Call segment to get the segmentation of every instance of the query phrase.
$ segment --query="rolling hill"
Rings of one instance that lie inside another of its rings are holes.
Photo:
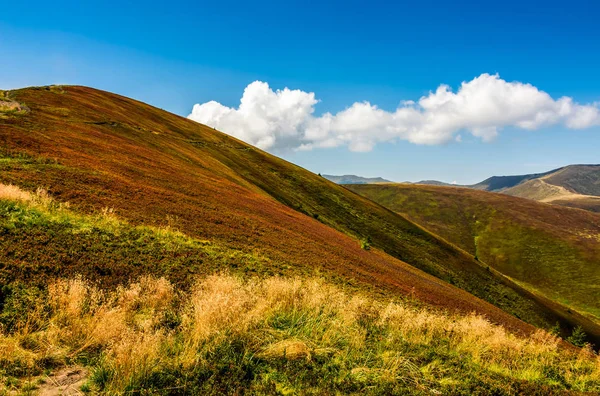
[[[597,286],[600,281],[600,215],[500,194],[462,188],[393,184],[367,186],[347,186],[352,190],[406,216],[454,244],[476,256],[484,263],[517,281],[530,290],[568,306],[600,321],[600,292]]]
[[[537,200],[543,202],[600,212],[600,165],[571,165],[547,173],[539,177],[533,178],[502,191],[504,193],[515,196]]]
[[[471,254],[458,249],[396,213],[310,172],[210,128],[121,96],[82,87],[47,87],[10,91],[10,97],[30,110],[2,121],[0,128],[3,160],[0,183],[17,185],[31,191],[40,187],[47,188],[51,196],[81,213],[96,213],[107,209],[133,225],[166,226],[180,230],[187,236],[264,258],[260,268],[243,268],[248,273],[286,274],[316,271],[355,281],[381,291],[413,296],[433,305],[469,312],[483,312],[495,321],[516,329],[526,329],[513,315],[536,326],[550,329],[558,320],[568,332],[574,325],[583,325],[590,337],[600,337],[600,331],[596,325],[534,296],[514,283],[480,265]],[[145,260],[128,257],[127,262],[102,249],[89,250],[84,247],[95,242],[83,239],[77,249],[47,236],[47,229],[32,229],[30,234],[20,234],[20,244],[4,238],[3,258],[7,264],[2,271],[4,281],[41,279],[49,268],[53,276],[65,271],[78,271],[112,284],[129,280],[132,275],[157,271],[141,264]],[[183,273],[164,265],[163,271],[184,282],[187,273],[206,273],[205,260],[188,253],[178,256]],[[360,241],[368,241],[375,249],[370,251],[362,250]],[[41,239],[47,248],[37,249]],[[16,264],[22,271],[11,270]]]
[[[3,193],[0,209],[0,306],[13,308],[0,318],[4,326],[17,328],[22,310],[55,278],[79,276],[106,290],[117,290],[145,276],[161,277],[180,292],[192,291],[195,278],[225,271],[247,279],[277,276],[317,276],[339,286],[368,293],[371,298],[401,298],[453,313],[470,314],[474,312],[520,336],[535,334],[537,326],[548,330],[558,322],[564,335],[581,325],[591,341],[600,345],[600,328],[595,322],[525,288],[474,259],[473,254],[441,238],[399,214],[308,171],[208,127],[125,97],[89,88],[51,86],[3,92],[2,97],[12,104],[0,112],[0,186]],[[25,302],[13,303],[21,295]]]
[[[493,176],[477,184],[454,186],[494,192],[499,192],[510,195],[554,204],[582,209],[595,212],[600,212],[600,165],[570,165],[543,173],[508,176]],[[425,180],[415,184],[451,186],[450,184],[432,180]]]
[[[245,144],[215,130],[130,99],[83,87],[50,87],[10,92],[10,96],[29,110],[0,123],[3,157],[0,182],[34,190],[43,186],[56,199],[83,213],[99,212],[107,208],[133,225],[166,226],[177,228],[187,235],[267,258],[275,268],[262,268],[266,273],[286,273],[285,268],[295,271],[318,270],[359,281],[379,289],[414,295],[432,304],[469,311],[478,310],[479,300],[448,286],[448,282],[532,324],[548,328],[560,320],[569,328],[575,324],[568,315],[538,300],[504,278],[488,271],[469,254],[456,248],[401,216],[301,168]],[[14,254],[11,247],[2,249],[9,263],[26,263],[34,268],[46,259],[46,250],[36,250],[36,237],[27,243],[15,245],[26,253]],[[99,272],[106,281],[117,282],[132,270],[123,269],[116,277],[107,262],[104,271],[86,270],[91,275]],[[500,311],[483,304],[487,314],[518,328],[519,324]],[[86,253],[77,258],[56,263],[85,271]],[[376,251],[361,250],[359,241],[368,239]],[[590,335],[600,334],[591,323],[584,323]],[[133,273],[143,273],[144,268],[137,265]],[[16,275],[5,271],[7,282]],[[36,272],[23,271],[24,276],[33,277]],[[445,282],[423,274],[420,269]],[[196,264],[191,271],[203,271]]]

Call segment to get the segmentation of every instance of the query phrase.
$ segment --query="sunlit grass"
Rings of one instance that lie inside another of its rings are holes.
[[[182,290],[161,276],[144,276],[115,289],[103,290],[91,281],[80,276],[53,280],[42,288],[15,287],[2,297],[0,315],[0,393],[23,392],[34,388],[46,374],[63,367],[82,365],[92,369],[85,388],[95,392],[115,394],[126,392],[213,394],[243,392],[263,394],[331,393],[404,394],[471,393],[478,388],[504,394],[547,386],[548,391],[564,389],[600,392],[600,363],[596,354],[585,348],[580,352],[562,347],[559,339],[540,330],[529,338],[517,336],[477,315],[460,316],[433,310],[407,301],[373,298],[363,292],[341,286],[319,277],[243,277],[239,274],[219,273],[190,279],[191,287]],[[0,199],[13,205],[4,216],[16,216],[13,224],[45,224],[56,222],[67,224],[74,235],[100,228],[115,236],[133,228],[108,208],[95,215],[77,215],[65,204],[51,199],[45,191],[27,192],[11,185],[0,185]],[[172,219],[163,227],[136,227],[144,239],[152,237],[167,247],[192,246],[219,257],[230,265],[249,259],[241,252],[232,252],[219,245],[190,238],[176,228],[176,221]]]
[[[435,312],[394,301],[376,301],[359,293],[349,293],[320,279],[278,278],[243,280],[226,273],[197,280],[190,292],[180,293],[165,279],[148,277],[113,291],[103,291],[81,278],[57,280],[11,331],[4,331],[0,337],[0,368],[5,391],[16,388],[24,378],[41,376],[45,369],[79,363],[93,367],[87,386],[97,391],[115,393],[143,389],[156,391],[176,387],[187,392],[251,390],[264,394],[276,388],[294,393],[307,388],[317,393],[335,392],[400,393],[408,391],[417,393],[463,391],[486,384],[501,393],[508,393],[515,381],[524,380],[534,384],[585,391],[600,391],[600,362],[597,355],[587,349],[577,352],[560,348],[558,339],[541,331],[529,338],[520,338],[476,315],[462,317]]]
[[[567,306],[571,309],[589,316],[598,323],[600,315],[600,293],[597,285],[600,280],[600,274],[597,270],[600,244],[596,243],[599,225],[598,216],[594,214],[497,194],[460,188],[418,185],[388,184],[384,185],[353,185],[348,188],[394,211],[401,213],[475,256],[480,261],[523,285],[526,289]],[[527,318],[520,312],[518,317]]]

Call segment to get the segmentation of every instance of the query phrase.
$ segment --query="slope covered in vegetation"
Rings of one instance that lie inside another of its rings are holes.
[[[141,263],[152,273],[177,279],[190,263],[180,264],[175,258],[192,250],[209,265],[199,271],[214,275],[188,275],[183,289],[165,278],[132,273],[131,282],[117,287],[101,287],[81,276],[62,278],[66,268],[57,268],[57,276],[40,284],[19,282],[3,287],[0,304],[0,393],[57,390],[52,372],[65,366],[82,375],[79,385],[84,392],[116,394],[138,392],[157,394],[230,394],[235,393],[286,394],[302,392],[309,394],[345,393],[388,394],[488,394],[551,394],[566,391],[600,391],[600,361],[592,350],[569,348],[557,338],[541,330],[519,337],[475,314],[461,315],[431,309],[416,300],[384,297],[361,285],[350,286],[338,278],[295,272],[289,277],[247,275],[265,263],[264,259],[191,238],[173,229],[130,225],[107,212],[96,215],[79,215],[40,192],[32,195],[13,186],[2,187],[2,235],[6,236],[16,229],[23,233],[32,224],[42,224],[56,237],[64,229],[74,238],[83,234],[96,244],[111,240],[113,249],[126,243],[132,255],[143,263],[123,262],[123,270],[134,271]],[[84,265],[68,270],[92,277],[97,268]],[[77,242],[68,246],[77,250]]]
[[[374,301],[403,299],[403,304],[417,305],[434,315],[478,314],[519,338],[536,334],[536,328],[518,319],[549,330],[558,321],[566,333],[581,323],[593,342],[600,333],[594,324],[574,314],[570,315],[474,260],[473,256],[427,231],[398,214],[307,171],[207,127],[121,96],[81,87],[48,87],[11,91],[3,95],[26,110],[4,113],[0,123],[0,278],[0,302],[4,356],[25,356],[24,360],[2,362],[9,383],[18,376],[75,363],[100,368],[114,346],[126,341],[117,338],[88,350],[88,344],[45,338],[63,332],[52,319],[58,308],[47,301],[53,290],[47,286],[79,281],[61,279],[78,276],[95,297],[95,286],[106,290],[108,305],[102,305],[101,312],[114,310],[120,288],[141,282],[145,275],[182,293],[182,302],[193,298],[194,285],[206,277],[225,270],[239,279],[267,279],[274,276],[313,278],[352,293],[362,293]],[[489,386],[500,387],[500,382],[509,381],[511,387],[541,385],[587,389],[581,379],[551,380],[553,374],[508,373],[499,367]],[[178,320],[186,316],[184,304],[173,308],[173,323],[151,325],[180,340],[185,338]],[[178,344],[159,337],[159,358],[178,362]],[[236,370],[243,366],[246,351],[253,356],[258,350],[235,348],[228,364]],[[112,383],[106,370],[100,380],[89,385],[103,389],[129,389],[127,384]],[[553,352],[566,362],[575,362],[567,349]],[[452,385],[466,391],[485,378]],[[366,367],[379,372],[382,362]],[[204,380],[220,378],[211,371]],[[93,334],[79,334],[91,343]],[[445,386],[443,382],[433,384],[431,389]],[[137,329],[136,320],[126,322]],[[159,380],[171,385],[172,378]],[[447,314],[430,310],[439,307]],[[38,305],[42,311],[29,312]],[[472,364],[462,360],[453,364]],[[308,386],[301,382],[290,386]],[[327,315],[314,320],[328,320]]]
[[[552,204],[585,210],[593,212],[600,213],[600,197],[582,196],[578,196],[576,197],[560,197],[551,201]]]
[[[493,176],[479,183],[465,187],[489,191],[500,192],[510,195],[565,206],[579,208],[596,212],[600,212],[600,165],[569,165],[543,173],[512,176]]]
[[[573,207],[596,212],[600,212],[600,165],[570,165],[547,174],[541,177],[530,180],[507,189],[501,192],[511,195],[564,206]]]
[[[43,187],[59,202],[68,202],[78,212],[94,214],[107,209],[133,225],[176,228],[193,238],[264,258],[264,265],[257,271],[266,275],[284,272],[282,268],[328,272],[340,277],[370,285],[377,290],[414,296],[433,305],[467,312],[476,311],[516,331],[531,331],[523,323],[505,312],[548,330],[559,320],[567,330],[579,324],[515,284],[482,266],[469,255],[395,213],[303,169],[205,126],[124,97],[84,87],[44,87],[11,91],[3,95],[27,108],[26,113],[12,113],[0,121],[0,182],[32,190]],[[121,241],[114,253],[105,253],[106,240],[96,235],[91,241],[82,236],[68,239],[76,248],[49,237],[45,228],[32,226],[27,233],[19,233],[14,243],[1,251],[8,279],[32,281],[69,269],[95,267],[81,270],[110,283],[126,282],[133,274],[153,271]],[[186,270],[171,271],[171,275],[185,281],[188,272],[201,271],[205,259],[189,251],[172,255]],[[501,308],[497,309],[432,277],[427,276],[415,268],[433,275]],[[171,257],[152,252],[139,257],[160,257],[165,268],[171,267]],[[600,330],[587,326],[588,335],[600,337]],[[62,236],[63,228],[51,232]],[[145,247],[134,251],[146,252]],[[29,267],[21,271],[11,269]]]
[[[598,321],[600,317],[600,290],[596,287],[600,282],[600,215],[589,212],[540,203],[493,193],[470,190],[462,188],[390,184],[373,186],[347,186],[353,190],[393,210],[403,214],[479,258],[482,262],[520,282],[531,290],[540,293],[576,310],[589,315]]]
[[[510,195],[563,206],[578,208],[595,212],[600,212],[600,165],[570,165],[542,173],[508,176],[493,176],[481,182],[471,185],[462,185],[458,186],[433,180],[425,180],[415,184],[462,187],[495,192],[499,192]]]
[[[600,165],[569,165],[542,178],[545,181],[550,184],[562,187],[572,192],[583,195],[600,196]]]

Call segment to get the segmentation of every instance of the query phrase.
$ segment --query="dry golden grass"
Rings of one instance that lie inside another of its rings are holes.
[[[22,107],[18,102],[0,100],[0,112],[12,112],[21,111]]]
[[[177,369],[187,373],[212,364],[211,357],[222,345],[244,340],[244,352],[266,367],[282,359],[313,364],[335,364],[339,371],[337,379],[370,386],[400,383],[410,385],[411,389],[440,391],[451,389],[464,380],[460,369],[452,371],[440,359],[426,362],[407,353],[412,349],[437,350],[442,344],[451,354],[460,356],[472,367],[513,380],[524,380],[539,384],[563,386],[582,391],[600,390],[600,360],[589,348],[577,353],[560,348],[558,339],[542,331],[527,339],[517,337],[479,316],[458,317],[411,306],[405,303],[376,301],[360,294],[348,293],[318,279],[285,279],[277,277],[246,282],[226,274],[200,279],[188,293],[178,293],[166,279],[146,278],[108,293],[79,278],[57,281],[50,285],[44,303],[32,309],[15,330],[0,334],[0,366],[5,372],[38,375],[50,362],[53,367],[64,366],[95,354],[101,358],[92,361],[92,385],[103,391],[117,393],[148,385],[148,379],[162,372]],[[562,384],[547,376],[553,370],[560,373]],[[255,381],[273,381],[269,375],[257,373]],[[169,317],[178,319],[167,325]]]
[[[206,391],[230,393],[242,389],[269,394],[274,386],[279,393],[294,392],[310,387],[312,393],[337,392],[398,393],[441,392],[468,393],[481,386],[510,394],[520,381],[553,389],[600,391],[600,360],[588,347],[578,353],[562,348],[559,339],[541,331],[529,338],[518,337],[478,315],[457,316],[414,306],[407,302],[377,300],[356,291],[350,292],[316,278],[272,278],[244,280],[225,273],[198,279],[188,291],[178,291],[167,279],[145,276],[128,285],[106,292],[81,277],[56,280],[47,286],[46,292],[35,301],[10,329],[0,327],[0,394],[26,389],[46,371],[73,365],[87,365],[92,373],[87,388],[110,393],[134,391],[162,392],[170,389],[192,394]],[[29,207],[57,218],[68,218],[79,225],[75,233],[99,225],[117,230],[126,225],[108,208],[96,217],[72,214],[67,205],[55,202],[41,189],[32,194],[10,185],[0,185],[0,198],[24,203]],[[173,223],[154,231],[173,243],[186,243],[187,237],[175,229]]]
[[[47,212],[63,212],[69,208],[69,202],[58,202],[52,199],[52,198],[44,188],[38,188],[33,192],[21,189],[17,186],[9,184],[8,185],[0,183],[0,200],[5,200],[14,201],[26,204],[28,207],[46,211]]]
[[[26,202],[31,201],[32,194],[28,192],[21,190],[18,186],[10,185],[0,184],[0,198],[5,199],[21,201]]]

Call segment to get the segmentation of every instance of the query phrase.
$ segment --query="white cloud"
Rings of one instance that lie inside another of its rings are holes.
[[[314,93],[287,89],[273,91],[266,82],[256,81],[248,85],[245,89],[238,108],[230,108],[213,101],[195,105],[188,118],[213,127],[263,149],[272,150],[296,149],[305,150],[346,146],[352,151],[370,151],[376,144],[401,139],[417,144],[437,145],[452,141],[461,142],[460,131],[466,131],[486,142],[497,137],[502,128],[510,126],[528,130],[535,130],[547,126],[560,124],[571,129],[580,129],[600,125],[600,109],[598,103],[578,104],[569,97],[554,99],[548,94],[529,84],[505,81],[497,75],[483,74],[468,82],[463,82],[455,93],[448,85],[442,85],[417,101],[403,100],[394,112],[385,111],[368,102],[358,102],[335,114],[327,113],[317,117],[313,115],[315,106],[318,102]]]

